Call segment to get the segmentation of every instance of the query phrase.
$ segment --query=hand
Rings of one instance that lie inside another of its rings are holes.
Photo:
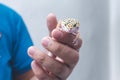
[[[79,44],[76,46],[75,46],[71,43],[75,37],[70,34],[64,33],[57,29],[55,29],[56,25],[57,25],[57,21],[55,15],[51,14],[49,16],[48,14],[47,20],[48,28],[50,32],[50,36],[52,37],[47,37],[43,38],[42,43],[43,46],[54,55],[57,56],[57,57],[52,57],[48,56],[47,53],[48,52],[44,52],[37,48],[38,47],[33,46],[28,49],[29,56],[30,56],[34,59],[31,65],[32,65],[32,68],[35,75],[38,79],[39,80],[66,80],[67,78],[70,74],[77,63],[79,59],[79,54],[78,50],[80,47],[82,43],[82,40],[81,39],[77,39],[79,40]],[[61,60],[57,59],[58,56]],[[69,37],[70,36],[72,37]]]

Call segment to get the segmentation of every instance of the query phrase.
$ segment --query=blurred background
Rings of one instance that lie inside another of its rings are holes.
[[[81,37],[83,40],[83,44],[81,49],[80,50],[80,60],[75,68],[73,72],[68,79],[69,80],[120,80],[120,35],[119,37],[120,31],[120,0],[0,0],[0,3],[2,3],[10,7],[20,14],[23,18],[26,24],[34,42],[36,46],[37,46],[41,49],[43,49],[41,45],[41,40],[43,37],[48,35],[48,31],[46,23],[46,16],[50,13],[54,13],[57,17],[58,20],[66,18],[71,17],[75,18],[79,20],[81,25],[80,27],[80,31]]]

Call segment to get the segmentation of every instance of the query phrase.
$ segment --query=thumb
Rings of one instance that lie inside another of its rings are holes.
[[[50,37],[51,35],[52,30],[56,28],[57,24],[56,14],[55,16],[53,13],[49,13],[51,14],[48,14],[47,19],[47,26],[50,33]]]

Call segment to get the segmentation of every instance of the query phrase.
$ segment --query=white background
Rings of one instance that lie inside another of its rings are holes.
[[[67,17],[71,17],[76,18],[80,21],[81,25],[80,30],[81,36],[83,40],[83,45],[80,52],[80,60],[78,64],[71,75],[68,80],[120,80],[120,35],[120,5],[120,1],[118,0],[0,0],[0,2],[5,4],[17,11],[23,18],[29,30],[35,45],[42,49],[42,47],[40,43],[43,37],[48,35],[48,31],[46,25],[46,16],[51,12],[56,14],[58,19],[59,20]]]

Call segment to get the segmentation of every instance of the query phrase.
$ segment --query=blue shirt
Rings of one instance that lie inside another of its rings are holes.
[[[25,25],[21,17],[22,16],[19,16],[16,12],[11,9],[7,7],[2,4],[0,4],[0,80],[13,80],[13,76],[17,76],[22,74],[26,72],[32,68],[30,66],[32,59],[28,56],[27,51],[28,47],[32,45],[32,41],[27,30]]]

